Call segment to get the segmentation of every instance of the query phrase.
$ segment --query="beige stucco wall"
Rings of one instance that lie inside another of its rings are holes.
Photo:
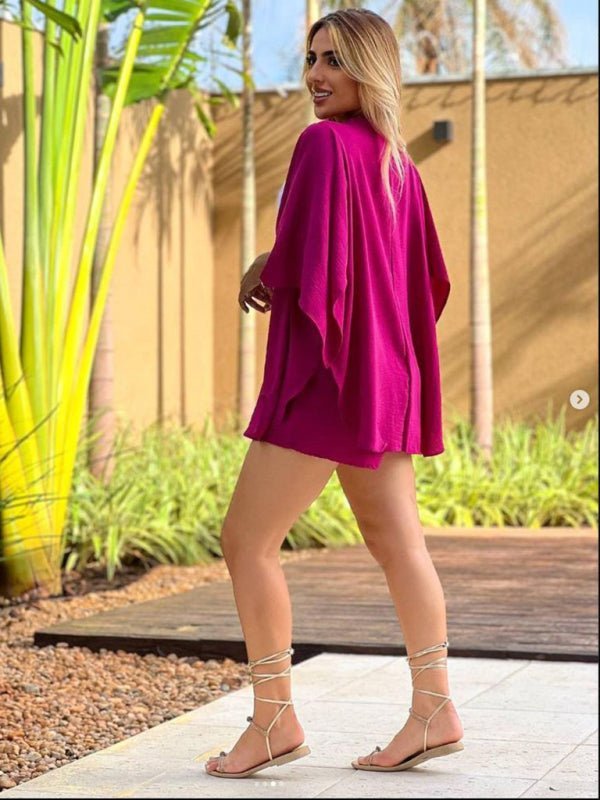
[[[567,410],[567,426],[577,428],[597,410],[597,72],[580,74],[492,79],[487,84],[487,160],[495,418],[544,416],[549,402],[556,413],[574,389],[586,389],[592,400],[586,411]],[[455,411],[467,415],[471,404],[469,255],[471,87],[467,82],[407,83],[404,88],[404,128],[410,154],[417,163],[427,189],[452,283],[450,299],[438,324],[445,420]],[[217,411],[229,407],[235,401],[239,271],[241,158],[241,118],[239,110],[220,108],[215,146],[214,177],[215,306],[218,310],[219,338],[215,337],[215,403]],[[293,91],[283,98],[275,92],[257,93],[255,107],[257,209],[257,253],[271,249],[277,210],[276,200],[296,140],[304,124],[304,92]],[[261,381],[268,315],[257,314],[257,374]],[[451,119],[454,125],[454,141],[441,144],[433,140],[433,121]]]
[[[568,427],[577,427],[597,411],[597,72],[488,80],[487,92],[489,234],[496,418],[543,415],[549,401],[556,412],[574,389],[585,388],[593,400],[586,411],[567,410]],[[139,429],[160,418],[199,425],[212,412],[218,424],[236,405],[237,359],[241,311],[237,303],[240,275],[248,265],[240,265],[241,173],[241,111],[224,106],[216,110],[217,134],[213,144],[203,132],[188,97],[182,91],[172,95],[138,187],[120,247],[112,291],[115,351],[115,408]],[[438,327],[446,420],[454,410],[467,415],[470,406],[469,203],[471,89],[466,82],[406,83],[404,93],[405,138],[425,182],[452,280],[452,293]],[[0,22],[0,58],[4,66],[4,86],[0,88],[0,223],[7,254],[12,297],[18,317],[22,237],[22,147],[20,46],[16,29]],[[257,92],[254,109],[257,199],[257,253],[271,248],[273,240],[277,194],[284,179],[295,142],[304,124],[305,93],[295,90],[282,97],[277,92]],[[125,110],[113,168],[114,203],[119,198],[149,114],[149,103]],[[83,227],[90,190],[92,130],[87,135],[77,219],[79,236]],[[262,376],[268,316],[257,313],[257,392]],[[453,120],[455,137],[452,143],[435,144],[431,131],[435,119]]]

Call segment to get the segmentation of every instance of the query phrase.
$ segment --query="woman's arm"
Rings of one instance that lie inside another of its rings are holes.
[[[242,283],[246,278],[247,276],[251,275],[254,277],[259,277],[263,269],[270,254],[270,250],[257,256],[248,269],[242,279]]]
[[[252,266],[256,266],[257,271],[261,272],[270,254],[270,251],[268,251],[263,253],[256,257],[254,261]]]

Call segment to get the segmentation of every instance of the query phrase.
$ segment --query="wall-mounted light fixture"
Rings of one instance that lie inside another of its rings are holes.
[[[434,121],[433,130],[433,136],[435,141],[444,142],[448,142],[453,141],[453,122],[450,120],[438,120]]]

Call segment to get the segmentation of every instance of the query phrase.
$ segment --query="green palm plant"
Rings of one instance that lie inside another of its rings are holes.
[[[51,19],[58,25],[68,34],[75,37],[81,36],[82,31],[77,19],[61,10],[56,8],[44,0],[27,0],[30,6],[41,12],[47,19]],[[4,12],[0,18],[24,29],[35,30],[31,24],[18,16],[14,9],[15,3],[8,0],[0,0],[0,12]]]
[[[65,0],[62,12],[39,0],[21,0],[18,23],[22,29],[25,172],[24,256],[21,325],[19,338],[9,297],[8,268],[0,235],[0,500],[7,497],[41,498],[44,502],[27,501],[19,517],[8,516],[0,503],[0,593],[13,597],[39,585],[53,594],[60,593],[65,520],[96,343],[118,248],[135,189],[165,109],[168,92],[184,87],[192,94],[197,115],[211,137],[215,129],[204,104],[204,97],[193,77],[202,56],[193,51],[194,36],[200,28],[227,14],[226,43],[234,47],[241,24],[235,3],[210,0]],[[100,19],[112,21],[132,9],[136,14],[118,66],[106,70],[101,81],[111,100],[110,114],[95,174],[80,252],[73,253],[73,233],[91,74]],[[116,211],[92,308],[87,322],[92,267],[103,203],[121,115],[125,105],[151,98],[155,101]],[[45,13],[43,89],[39,150],[36,139],[32,6]],[[71,291],[71,263],[76,265]]]

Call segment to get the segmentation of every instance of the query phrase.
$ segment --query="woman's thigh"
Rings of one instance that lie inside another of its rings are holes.
[[[227,547],[235,548],[236,553],[248,546],[254,555],[258,553],[271,554],[278,551],[285,537],[294,523],[319,495],[338,465],[335,461],[308,455],[263,441],[252,440],[245,457],[222,525],[221,540],[224,552]]]
[[[401,547],[422,546],[425,541],[418,513],[414,467],[411,454],[399,452],[385,452],[379,467],[374,470],[339,464],[336,470],[339,480],[365,542],[373,554],[389,558],[390,552]]]

